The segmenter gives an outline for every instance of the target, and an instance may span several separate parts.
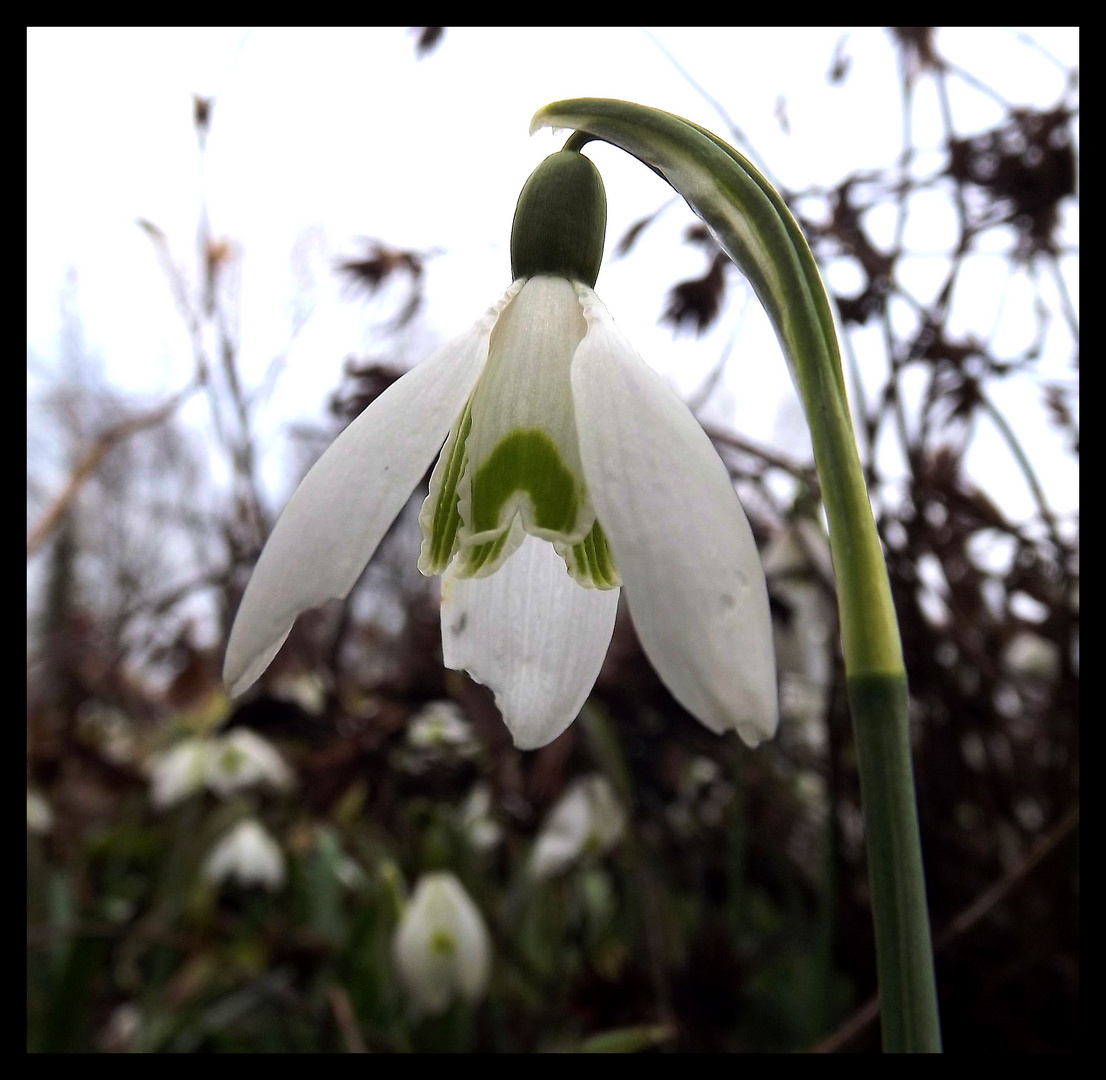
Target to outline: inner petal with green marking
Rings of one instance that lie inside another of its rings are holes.
[[[426,574],[441,574],[451,562],[461,576],[484,577],[496,571],[529,533],[552,542],[574,578],[583,586],[607,589],[620,585],[617,569],[589,499],[579,453],[570,375],[572,359],[587,329],[574,285],[562,278],[541,276],[530,279],[502,313],[491,335],[488,360],[466,406],[451,431],[431,479],[430,492],[419,516],[424,538],[418,567]]]

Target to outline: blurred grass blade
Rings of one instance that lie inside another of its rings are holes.
[[[578,1053],[635,1053],[652,1048],[672,1039],[675,1033],[669,1025],[645,1025],[615,1029],[589,1036],[579,1044]]]

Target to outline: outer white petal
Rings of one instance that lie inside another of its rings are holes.
[[[381,539],[434,458],[466,400],[486,358],[491,331],[500,311],[522,286],[517,281],[499,303],[465,335],[441,348],[382,393],[329,447],[296,490],[272,532],[245,591],[228,644],[223,677],[232,695],[242,693],[264,672],[290,632],[295,618],[303,611],[349,593]]]
[[[520,548],[490,578],[460,579],[450,569],[442,578],[442,639],[445,666],[466,671],[477,681],[490,687],[515,743],[522,750],[544,746],[563,732],[578,714],[598,676],[613,631],[619,590],[584,589],[569,577],[564,562],[549,543],[528,535]]]
[[[572,380],[582,458],[591,497],[621,573],[635,627],[651,663],[674,696],[704,724],[719,733],[733,728],[752,746],[775,733],[778,717],[777,688],[766,582],[754,539],[726,470],[700,425],[661,379],[637,356],[592,290],[577,285],[590,328],[573,361]]]

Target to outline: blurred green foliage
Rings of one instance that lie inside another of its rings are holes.
[[[667,803],[638,788],[609,716],[594,703],[577,726],[548,750],[523,756],[508,746],[474,755],[447,748],[413,764],[401,728],[375,750],[377,759],[406,762],[395,799],[356,777],[325,807],[311,806],[302,785],[287,791],[246,790],[221,798],[202,788],[174,806],[155,808],[148,795],[149,758],[108,765],[90,754],[53,789],[48,829],[28,829],[28,1051],[43,1051],[552,1051],[625,1052],[701,1040],[718,1049],[783,1050],[809,1044],[854,1003],[853,989],[829,961],[825,873],[800,874],[783,852],[764,876],[750,877],[745,774],[765,772],[735,740],[705,739],[689,719],[677,724],[691,743],[672,752],[677,790]],[[492,935],[494,961],[486,1000],[471,1006],[456,1000],[443,1016],[419,1018],[397,978],[392,942],[405,900],[421,873],[441,868],[455,872],[483,914]],[[633,820],[622,840],[607,856],[584,845],[568,870],[538,878],[528,864],[541,819],[573,771],[607,769]],[[261,821],[282,849],[288,871],[279,887],[210,880],[204,864],[218,838],[247,817]],[[300,772],[346,739],[324,725],[314,735],[275,740]],[[464,797],[478,779],[493,789],[487,816],[499,826],[490,845],[461,814]],[[546,793],[539,800],[503,791],[502,777],[520,766]],[[799,810],[788,778],[777,777],[774,798]],[[74,816],[73,804],[81,799],[97,802],[94,816]],[[824,866],[825,835],[814,843]]]

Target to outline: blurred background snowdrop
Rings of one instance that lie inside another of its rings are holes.
[[[277,891],[283,886],[286,876],[285,858],[278,843],[257,819],[246,819],[234,826],[212,849],[204,865],[204,875],[212,883],[234,882],[243,887],[260,886],[270,891]]]
[[[828,707],[836,645],[837,615],[829,543],[821,526],[810,517],[799,517],[776,532],[763,551],[762,562],[769,581],[773,603],[775,649],[779,682],[781,716],[793,720],[807,737],[819,738]]]
[[[578,779],[569,785],[544,822],[533,847],[529,865],[530,873],[536,878],[548,878],[559,874],[581,860],[600,857],[613,849],[622,838],[626,825],[625,813],[610,782],[602,775],[596,774]]]
[[[27,832],[41,836],[49,832],[53,826],[53,813],[48,803],[40,793],[28,787],[27,794]]]
[[[429,702],[411,716],[408,722],[403,746],[397,748],[393,756],[393,765],[416,776],[432,768],[450,769],[472,760],[480,753],[480,744],[462,708],[452,701],[442,699]]]
[[[492,794],[489,785],[485,783],[477,783],[459,808],[458,815],[461,828],[476,851],[483,853],[491,851],[501,843],[503,836],[503,829],[495,818],[492,811]]]
[[[222,797],[257,786],[267,786],[278,791],[288,791],[294,784],[293,774],[275,747],[253,731],[241,727],[213,741],[209,751],[206,780],[207,785],[217,796]]]
[[[451,701],[442,700],[431,702],[413,716],[407,729],[407,741],[409,746],[430,756],[455,754],[462,757],[470,756],[479,750],[471,726],[466,720],[460,707]]]
[[[471,1004],[481,1000],[487,991],[491,962],[491,939],[482,915],[457,878],[452,873],[431,873],[422,877],[418,882],[397,929],[394,942],[395,962],[413,1012],[435,1015],[445,1012],[454,1000],[461,999]]]
[[[702,834],[706,830],[717,828],[724,820],[734,797],[733,785],[723,776],[719,763],[709,757],[698,755],[691,759],[679,777],[676,796],[666,808],[666,817],[675,833],[687,838]]]
[[[148,767],[151,785],[151,800],[158,808],[166,808],[182,802],[205,787],[221,798],[256,786],[267,786],[278,791],[288,791],[294,784],[294,776],[276,748],[261,736],[247,729],[236,729],[223,736],[191,737],[182,740],[167,750],[152,756]]]

